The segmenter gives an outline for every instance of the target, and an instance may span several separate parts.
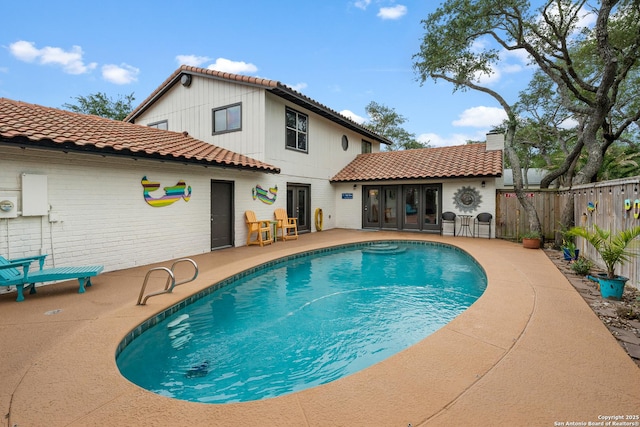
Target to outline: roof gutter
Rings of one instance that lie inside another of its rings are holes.
[[[78,145],[72,142],[59,143],[49,140],[42,140],[32,141],[25,137],[18,137],[9,139],[0,137],[0,146],[4,146],[25,149],[46,150],[61,151],[66,154],[71,153],[85,154],[106,157],[129,158],[135,160],[143,159],[153,161],[159,161],[163,163],[179,163],[187,165],[197,165],[205,167],[244,170],[248,171],[274,174],[278,174],[281,172],[280,168],[274,167],[272,169],[254,166],[220,162],[214,162],[207,160],[194,157],[177,157],[170,155],[163,155],[159,153],[147,153],[143,151],[132,151],[128,149],[116,150],[110,147],[106,148],[98,148],[93,145]]]

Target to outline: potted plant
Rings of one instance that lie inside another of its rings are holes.
[[[630,245],[634,239],[640,235],[640,226],[622,230],[614,234],[609,230],[601,229],[595,224],[591,230],[584,227],[574,227],[568,232],[572,236],[576,236],[584,238],[587,242],[593,246],[603,260],[607,272],[596,275],[598,277],[588,276],[590,279],[598,282],[600,286],[601,297],[620,300],[624,291],[624,286],[628,278],[616,275],[615,270],[618,265],[622,265],[630,260],[633,256],[637,255],[637,248],[631,248]]]
[[[564,239],[562,247],[563,254],[566,261],[574,261],[578,259],[579,253],[579,249],[577,249],[574,240],[570,239]]]
[[[531,231],[522,235],[522,243],[524,248],[533,249],[539,249],[541,245],[541,234],[536,231]]]

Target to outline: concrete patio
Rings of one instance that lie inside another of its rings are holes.
[[[408,233],[335,230],[303,235],[296,241],[279,242],[271,246],[231,248],[192,257],[201,269],[196,281],[177,287],[173,293],[152,298],[145,307],[135,305],[146,272],[155,265],[104,273],[93,280],[94,286],[79,296],[76,281],[38,288],[38,293],[17,304],[14,293],[0,295],[0,425],[9,427],[106,426],[352,426],[552,426],[613,421],[640,424],[640,370],[543,251],[523,249],[520,245],[505,241]],[[430,240],[455,245],[471,254],[485,268],[489,284],[483,296],[463,314],[428,338],[382,362],[341,380],[297,393],[263,401],[221,405],[191,403],[163,397],[137,387],[120,375],[115,362],[115,350],[124,336],[144,320],[192,294],[242,270],[285,255],[343,243],[382,239]],[[164,278],[151,281],[149,290],[163,286]]]

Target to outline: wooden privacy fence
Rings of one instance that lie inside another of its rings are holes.
[[[514,192],[507,190],[498,190],[496,196],[496,219],[495,223],[496,231],[496,237],[506,239],[515,240],[529,231],[529,220],[528,216],[521,206]],[[541,222],[543,234],[547,240],[554,240],[555,232],[559,230],[559,224],[561,213],[567,198],[560,197],[560,192],[554,189],[533,189],[526,191],[527,195],[533,202]]]
[[[575,186],[571,189],[547,190],[533,189],[526,192],[533,201],[541,221],[542,230],[546,240],[554,240],[556,234],[562,231],[560,227],[560,219],[562,211],[570,195],[574,194],[574,216],[576,224],[591,227],[595,224],[599,227],[613,232],[640,225],[640,176],[631,178]],[[496,196],[496,237],[514,240],[529,230],[528,217],[520,205],[513,191],[505,190],[498,190]],[[636,256],[628,263],[619,269],[618,274],[628,277],[633,286],[640,287],[640,256]],[[580,238],[577,243],[581,253],[601,267],[603,266],[596,252]],[[640,240],[636,243],[640,246]]]

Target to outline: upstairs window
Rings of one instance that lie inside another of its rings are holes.
[[[286,111],[286,148],[307,152],[308,152],[308,116],[304,114],[287,108]]]
[[[371,142],[370,142],[363,140],[362,141],[362,153],[371,153],[372,151],[372,146]]]
[[[213,134],[229,132],[241,130],[242,121],[241,104],[239,103],[212,110],[213,112]]]
[[[146,126],[150,127],[164,130],[168,130],[168,121],[166,120],[162,121],[156,122],[155,123],[151,123]]]

